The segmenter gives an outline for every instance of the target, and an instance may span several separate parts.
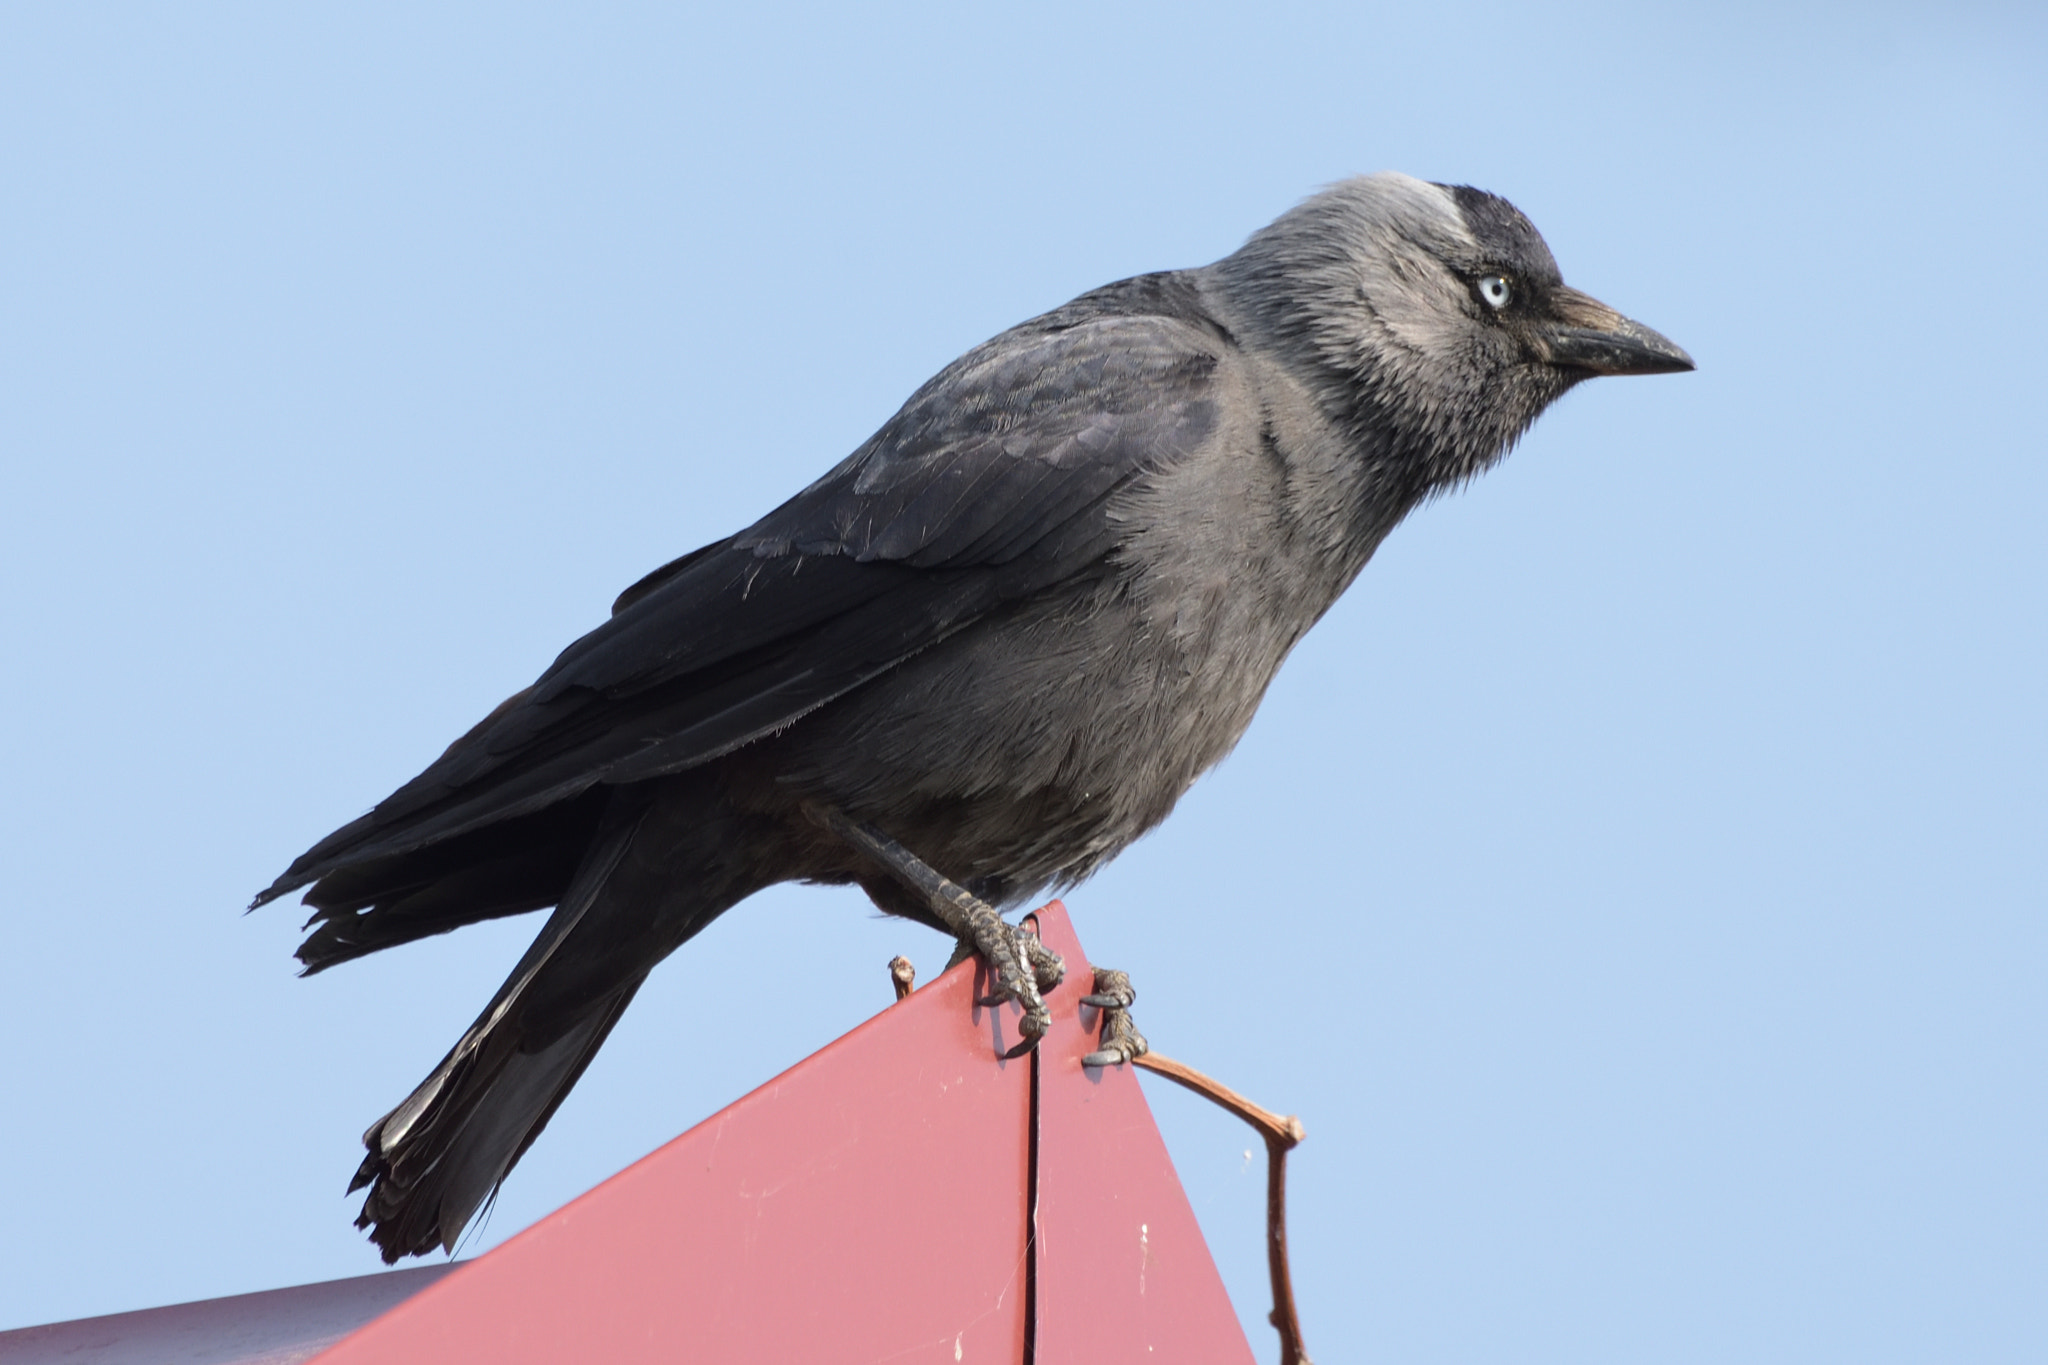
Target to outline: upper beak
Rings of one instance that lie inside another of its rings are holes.
[[[1650,374],[1689,371],[1696,367],[1685,351],[1659,333],[1628,318],[1587,295],[1560,285],[1552,293],[1552,310],[1558,324],[1543,333],[1540,346],[1549,364],[1606,375]]]

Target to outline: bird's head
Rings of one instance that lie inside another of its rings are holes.
[[[1432,184],[1392,172],[1342,181],[1291,210],[1215,267],[1236,314],[1286,352],[1331,409],[1367,443],[1382,448],[1389,438],[1421,465],[1416,474],[1428,489],[1469,479],[1499,459],[1544,408],[1576,383],[1596,375],[1665,373],[1693,369],[1691,358],[1671,341],[1564,283],[1548,247],[1529,220],[1505,200],[1481,190]]]

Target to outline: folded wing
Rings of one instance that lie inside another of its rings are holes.
[[[258,905],[344,868],[398,855],[540,811],[603,784],[629,783],[696,766],[786,725],[995,610],[1101,568],[1114,552],[1116,530],[1105,504],[1125,483],[1196,449],[1216,427],[1215,385],[1227,338],[1184,318],[1103,312],[1092,295],[971,351],[923,387],[876,435],[830,473],[745,531],[666,565],[622,595],[609,621],[568,647],[534,685],[508,700],[422,773],[364,816],[321,841],[257,898]]]

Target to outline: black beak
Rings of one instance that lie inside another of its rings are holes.
[[[1581,292],[1560,286],[1553,291],[1552,312],[1558,323],[1542,334],[1543,359],[1556,366],[1602,375],[1652,374],[1690,371],[1696,367],[1687,352],[1657,332],[1631,320]]]

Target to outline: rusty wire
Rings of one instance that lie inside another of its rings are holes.
[[[1261,1135],[1267,1150],[1267,1237],[1269,1269],[1274,1303],[1268,1319],[1281,1338],[1281,1365],[1312,1365],[1303,1346],[1292,1285],[1286,1235],[1286,1155],[1306,1135],[1298,1117],[1276,1115],[1190,1066],[1150,1050],[1135,1059],[1135,1065],[1148,1069],[1210,1100],[1243,1120]],[[908,959],[898,955],[887,964],[897,1001],[910,995],[916,974]]]
[[[1267,1206],[1268,1258],[1274,1304],[1268,1319],[1281,1337],[1281,1365],[1312,1365],[1304,1351],[1291,1281],[1286,1235],[1285,1165],[1287,1152],[1304,1139],[1304,1131],[1298,1117],[1276,1115],[1193,1068],[1153,1051],[1137,1058],[1135,1064],[1167,1078],[1230,1111],[1258,1131],[1265,1142],[1268,1157]]]

